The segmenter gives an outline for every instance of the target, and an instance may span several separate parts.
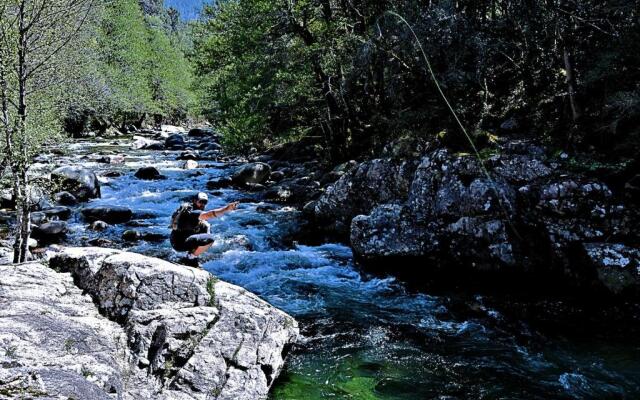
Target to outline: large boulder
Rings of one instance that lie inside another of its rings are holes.
[[[66,250],[50,259],[51,268],[71,273],[80,287],[91,296],[104,315],[120,324],[127,337],[128,366],[139,370],[149,380],[138,390],[152,386],[155,394],[146,398],[174,399],[208,399],[214,392],[217,399],[266,399],[270,387],[284,365],[284,356],[298,336],[298,328],[294,319],[240,288],[218,280],[205,271],[176,265],[160,260],[135,254],[105,249],[84,248]],[[145,398],[125,387],[120,393],[135,399]]]
[[[166,179],[166,177],[162,175],[156,168],[151,166],[142,167],[137,170],[134,175],[137,178],[143,180],[159,180]]]
[[[100,185],[97,177],[93,172],[84,168],[76,166],[68,166],[55,169],[51,174],[51,178],[53,182],[59,190],[68,192],[74,196],[78,201],[87,201],[91,199],[100,197]]]
[[[131,220],[133,213],[131,209],[119,206],[93,206],[84,208],[81,211],[82,216],[89,222],[99,221],[103,221],[109,224],[114,224],[125,223]]]
[[[183,150],[186,144],[185,138],[182,134],[178,133],[174,133],[167,137],[165,141],[165,147],[170,150]]]
[[[63,221],[54,221],[42,224],[33,228],[32,232],[32,236],[40,242],[43,243],[58,243],[65,237],[67,230],[67,224]]]
[[[407,200],[416,168],[416,161],[399,161],[388,159],[378,159],[365,162],[356,167],[351,169],[332,185],[328,187],[326,191],[313,206],[315,216],[320,220],[340,221],[348,227],[352,218],[361,214],[369,214],[376,206],[384,204],[402,204]]]
[[[271,173],[271,169],[269,165],[265,163],[258,162],[254,163],[251,163],[238,167],[235,171],[232,177],[234,184],[241,186],[256,184],[261,184],[267,181]]]
[[[617,243],[583,243],[581,248],[585,263],[595,274],[599,283],[603,285],[607,290],[617,295],[624,294],[631,294],[636,295],[640,294],[640,248],[636,248]]]
[[[600,243],[608,239],[620,243],[633,244],[638,242],[637,225],[640,218],[636,210],[621,203],[605,183],[565,168],[557,159],[549,158],[543,148],[525,141],[509,141],[501,145],[481,163],[474,155],[457,154],[445,149],[434,149],[426,152],[417,160],[399,161],[393,158],[368,161],[349,171],[323,193],[317,201],[305,205],[304,212],[312,217],[318,230],[327,229],[334,231],[347,230],[356,258],[383,266],[384,261],[401,257],[427,260],[422,264],[448,271],[453,275],[484,274],[489,270],[507,277],[537,276],[581,288],[591,287],[595,284],[613,293],[634,292],[630,287],[640,287],[629,274],[633,267],[624,269],[596,268],[592,255],[597,253],[582,250],[578,257],[575,249],[588,243]],[[615,284],[601,282],[616,272]]]

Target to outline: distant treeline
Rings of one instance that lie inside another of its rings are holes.
[[[444,132],[459,135],[453,117],[438,93],[411,31],[393,11],[407,20],[432,63],[435,74],[466,128],[480,139],[488,133],[513,132],[536,137],[566,148],[592,148],[621,155],[637,155],[640,117],[640,0],[518,1],[507,0],[441,1],[389,0],[230,0],[206,7],[201,21],[194,30],[194,62],[204,114],[220,126],[228,142],[242,149],[307,135],[321,137],[334,160],[374,152],[394,137],[410,135],[428,137]]]
[[[111,0],[96,2],[95,11],[88,31],[92,37],[85,42],[81,62],[83,66],[76,84],[81,83],[72,91],[78,96],[69,100],[69,109],[65,119],[67,130],[74,131],[85,129],[100,130],[111,126],[123,128],[130,124],[151,123],[166,120],[177,122],[186,119],[195,110],[195,98],[192,92],[192,69],[187,57],[192,47],[187,26],[182,21],[176,10],[163,8],[162,1]]]

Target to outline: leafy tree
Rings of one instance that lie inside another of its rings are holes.
[[[123,125],[133,116],[156,112],[151,89],[148,83],[148,62],[152,56],[148,43],[148,28],[145,23],[142,11],[136,0],[114,0],[107,5],[101,20],[99,32],[96,42],[98,78],[103,82],[102,87],[104,103],[101,107],[102,111],[113,114],[117,118],[121,120]]]
[[[0,0],[0,89],[1,127],[4,135],[3,152],[6,158],[0,165],[8,166],[13,180],[13,195],[16,201],[17,219],[14,247],[14,263],[25,262],[28,251],[28,241],[31,231],[30,220],[32,183],[29,168],[33,157],[44,143],[52,139],[52,132],[58,132],[61,92],[72,76],[78,53],[74,49],[84,38],[82,33],[94,10],[93,0]]]
[[[147,115],[153,115],[159,118],[184,119],[190,110],[192,99],[190,87],[192,79],[189,63],[184,54],[182,44],[178,43],[177,34],[173,35],[165,23],[155,2],[149,2],[145,7],[153,10],[152,15],[147,15],[136,0],[113,0],[106,6],[99,28],[94,50],[98,55],[96,59],[96,76],[100,83],[103,102],[97,107],[102,113],[113,116],[123,127],[132,120],[140,121]]]
[[[504,120],[516,119],[519,131],[564,146],[587,146],[608,132],[616,139],[605,142],[624,144],[640,135],[634,124],[640,116],[637,81],[640,73],[638,53],[632,49],[638,38],[638,0],[594,1],[550,1],[540,2],[504,0],[463,1],[363,0],[345,2],[332,0],[229,0],[206,8],[194,34],[197,80],[204,82],[201,97],[206,115],[219,125],[230,141],[247,147],[302,134],[321,136],[334,161],[377,151],[390,140],[400,135],[425,136],[444,130],[458,130],[451,113],[438,92],[426,64],[429,60],[439,83],[468,130],[480,134],[486,130],[497,131]],[[427,61],[418,50],[418,43],[426,50]],[[626,144],[631,153],[637,146]],[[397,15],[409,21],[406,26]]]

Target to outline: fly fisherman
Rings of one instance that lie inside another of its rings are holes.
[[[204,211],[208,201],[208,197],[206,193],[200,192],[193,198],[191,203],[184,203],[172,214],[170,242],[173,248],[178,251],[189,253],[184,262],[189,265],[199,267],[198,257],[212,246],[214,239],[210,232],[210,225],[207,220],[224,215],[226,213],[235,210],[239,203],[235,202],[229,204],[221,208],[208,211]]]

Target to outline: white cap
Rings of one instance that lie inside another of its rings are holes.
[[[196,200],[201,201],[209,201],[207,193],[201,192],[197,194],[196,199]]]

